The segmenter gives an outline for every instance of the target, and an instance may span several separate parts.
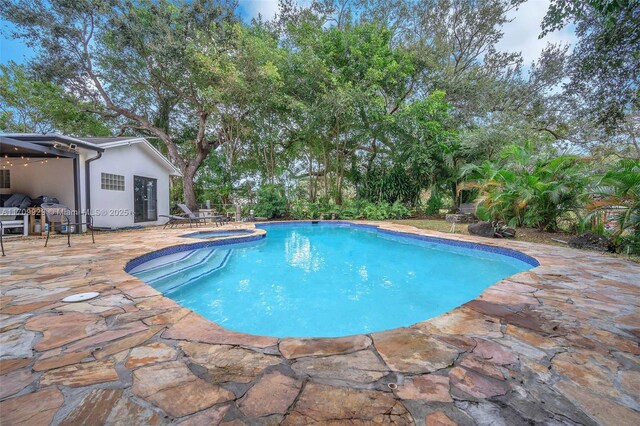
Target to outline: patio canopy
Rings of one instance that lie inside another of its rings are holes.
[[[80,173],[81,171],[79,153],[80,148],[94,151],[99,153],[105,150],[94,144],[71,137],[55,134],[0,134],[0,170],[11,170],[21,166],[40,166],[45,167],[50,159],[64,159],[72,161],[73,189],[73,202],[73,206],[67,205],[76,211],[76,221],[80,223],[81,204]],[[52,173],[51,179],[57,179],[56,173]],[[33,197],[42,194],[28,194]],[[80,228],[75,231],[80,232]]]

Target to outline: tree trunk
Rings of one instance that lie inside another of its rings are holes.
[[[197,204],[195,192],[194,187],[194,178],[196,170],[187,166],[186,170],[182,170],[183,178],[183,195],[185,203],[189,209],[193,211],[197,210]]]

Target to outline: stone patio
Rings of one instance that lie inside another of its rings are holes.
[[[4,425],[141,424],[224,425],[283,424],[289,425],[390,423],[395,424],[459,425],[569,424],[640,425],[640,265],[593,253],[513,241],[494,241],[425,231],[384,223],[385,228],[498,245],[519,250],[539,260],[541,266],[505,279],[487,289],[480,297],[448,313],[407,328],[336,339],[278,339],[230,332],[182,307],[122,270],[127,261],[150,251],[186,242],[178,236],[189,232],[190,228],[169,230],[152,229],[97,234],[95,246],[87,236],[73,237],[71,249],[61,237],[51,240],[47,249],[40,239],[6,240],[7,257],[0,259],[0,423]],[[100,298],[73,304],[60,303],[66,295],[98,290]]]

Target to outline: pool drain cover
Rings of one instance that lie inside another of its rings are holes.
[[[80,302],[93,299],[99,296],[101,294],[97,292],[88,292],[86,293],[80,293],[68,296],[61,300],[64,302],[71,303],[77,302]]]

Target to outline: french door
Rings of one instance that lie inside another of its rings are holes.
[[[157,179],[137,176],[134,176],[134,222],[142,222],[157,221]]]

